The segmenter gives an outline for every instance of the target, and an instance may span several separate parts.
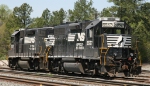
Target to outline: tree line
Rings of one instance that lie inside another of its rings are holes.
[[[0,4],[0,9],[0,54],[0,58],[4,58],[5,55],[7,55],[8,47],[5,46],[10,45],[10,37],[12,33],[16,30],[20,28],[38,28],[46,26],[54,26],[60,24],[61,24],[65,21],[75,21],[90,20],[94,20],[95,18],[104,17],[117,17],[121,18],[122,21],[125,21],[131,26],[132,30],[132,35],[137,37],[139,41],[139,49],[141,53],[142,59],[145,63],[146,62],[150,61],[150,52],[149,54],[150,48],[150,22],[150,3],[145,1],[146,0],[109,0],[107,1],[115,4],[113,6],[104,8],[102,11],[98,11],[97,9],[93,7],[93,1],[91,0],[90,1],[84,0],[77,0],[74,4],[74,9],[69,9],[66,11],[62,8],[56,11],[52,11],[52,12],[47,8],[44,10],[40,17],[32,18],[30,16],[33,11],[32,6],[31,6],[27,3],[23,3],[21,6],[17,7],[16,7],[12,10],[11,11],[7,5]]]

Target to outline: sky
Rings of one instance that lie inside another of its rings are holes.
[[[58,9],[62,8],[66,11],[68,11],[68,9],[73,9],[74,7],[74,3],[79,0],[0,0],[0,5],[3,4],[7,5],[9,8],[9,9],[13,10],[13,8],[17,6],[18,7],[20,7],[23,3],[27,3],[28,4],[32,7],[33,11],[31,14],[32,19],[34,17],[39,17],[41,16],[43,11],[47,8],[52,12],[53,11],[60,10]],[[93,7],[95,7],[99,12],[102,11],[103,8],[109,7],[113,5],[113,3],[106,2],[108,1],[106,0],[93,0]],[[87,0],[89,1],[91,0]]]

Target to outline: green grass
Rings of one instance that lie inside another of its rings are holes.
[[[6,56],[2,56],[1,55],[0,60],[6,60],[7,59]]]
[[[51,76],[50,77],[54,75],[50,74],[52,73],[48,73],[47,76]]]

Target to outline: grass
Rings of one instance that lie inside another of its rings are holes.
[[[0,60],[7,60],[6,56],[2,56],[1,55]]]
[[[50,73],[49,73],[45,75],[52,77],[50,76],[54,76]]]

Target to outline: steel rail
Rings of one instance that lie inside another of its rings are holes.
[[[145,80],[141,79],[136,79],[132,78],[134,79],[128,78],[124,79],[126,78],[118,79],[119,80],[115,79],[118,81],[113,80],[109,80],[96,78],[84,77],[70,76],[64,75],[60,75],[52,74],[49,76],[46,74],[42,74],[38,73],[40,74],[36,73],[36,75],[33,71],[33,73],[29,72],[13,71],[12,70],[11,73],[14,72],[14,74],[18,74],[29,75],[42,77],[55,78],[67,80],[70,80],[68,81],[72,80],[72,82],[78,81],[89,82],[99,84],[105,84],[109,85],[107,84],[111,85],[109,84],[114,85],[146,85],[150,84],[150,82],[147,81],[148,82],[143,82],[141,81],[146,81],[146,79]],[[2,71],[6,73],[7,72],[9,73],[10,71]],[[2,72],[1,70],[0,72]],[[128,82],[129,81],[131,82]]]
[[[42,86],[42,85],[47,86],[61,86],[59,85],[64,86],[69,86],[67,85],[73,86],[77,86],[73,84],[68,84],[56,82],[46,81],[36,80],[23,78],[14,77],[8,76],[4,76],[0,75],[0,79],[5,80],[15,81],[19,82],[17,81],[22,82],[30,84],[28,83],[33,84],[34,84]]]

